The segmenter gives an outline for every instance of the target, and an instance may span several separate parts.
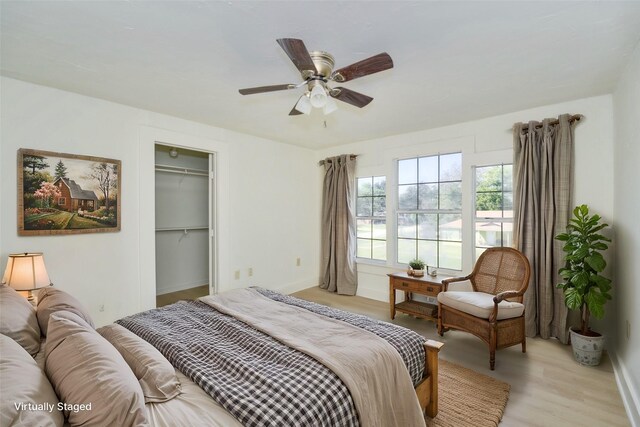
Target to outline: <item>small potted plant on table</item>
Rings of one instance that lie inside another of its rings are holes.
[[[410,269],[409,270],[409,274],[414,276],[417,277],[423,277],[424,273],[425,263],[421,260],[417,258],[410,261],[409,264]]]
[[[587,205],[580,205],[573,210],[573,217],[567,227],[567,231],[556,236],[558,240],[565,242],[563,249],[566,254],[566,265],[558,271],[564,282],[556,286],[563,289],[565,298],[565,304],[570,310],[581,310],[581,330],[570,329],[572,347],[575,359],[581,364],[593,366],[598,365],[600,361],[605,339],[602,334],[593,331],[588,327],[591,314],[600,320],[604,315],[604,305],[610,298],[611,280],[601,275],[606,266],[606,262],[601,252],[609,248],[605,242],[611,242],[609,238],[598,233],[609,224],[600,223],[601,217],[596,214],[590,217]]]

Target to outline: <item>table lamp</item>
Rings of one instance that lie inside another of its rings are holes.
[[[19,254],[10,254],[3,278],[2,283],[10,286],[18,291],[28,291],[28,301],[35,306],[35,299],[32,291],[52,285],[45,267],[44,259],[42,253],[21,253]]]

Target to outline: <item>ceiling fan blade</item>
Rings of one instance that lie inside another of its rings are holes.
[[[368,96],[351,90],[346,88],[340,87],[342,88],[335,88],[330,90],[330,96],[343,102],[345,102],[355,106],[361,108],[369,104],[374,98]]]
[[[344,82],[392,68],[393,68],[393,62],[390,56],[386,53],[382,53],[342,68],[332,73],[332,79],[337,82]]]
[[[281,39],[276,39],[278,43],[289,57],[300,72],[311,71],[314,75],[317,71],[316,68],[307,49],[302,40],[289,38],[285,38]],[[303,78],[307,78],[310,76],[306,76]]]
[[[304,114],[303,113],[297,110],[294,106],[288,115],[293,116]]]
[[[239,93],[243,95],[248,95],[252,94],[268,92],[284,90],[293,89],[298,86],[294,84],[282,84],[280,85],[276,85],[256,87],[251,88],[239,89]]]

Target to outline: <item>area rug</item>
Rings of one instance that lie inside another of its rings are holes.
[[[433,419],[426,417],[427,427],[474,427],[497,426],[502,418],[509,395],[510,385],[506,383],[445,360],[439,359],[439,411],[437,416]]]

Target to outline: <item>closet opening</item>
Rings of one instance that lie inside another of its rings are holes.
[[[215,200],[214,171],[214,153],[161,144],[155,144],[155,246],[156,268],[156,302],[157,308],[183,299],[194,299],[216,292],[214,277],[215,256],[214,233],[214,205]]]

